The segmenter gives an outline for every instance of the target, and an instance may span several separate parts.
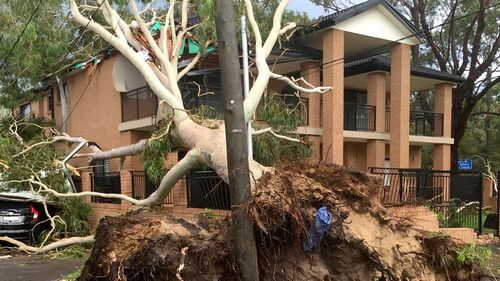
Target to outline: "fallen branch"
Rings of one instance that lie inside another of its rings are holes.
[[[42,247],[36,247],[27,245],[24,243],[15,239],[6,236],[0,237],[0,241],[3,241],[11,244],[19,248],[19,250],[26,252],[30,254],[46,253],[55,249],[72,245],[77,244],[91,243],[94,242],[94,235],[91,235],[83,237],[74,237],[62,239],[56,242],[54,242]]]
[[[322,94],[331,90],[333,88],[331,87],[315,87],[313,86],[304,79],[303,78],[295,79],[287,77],[286,76],[274,73],[271,72],[270,77],[270,78],[281,81],[285,82],[294,89],[301,92],[306,93],[315,93]],[[306,88],[299,85],[298,82],[302,82],[309,86],[310,86],[310,88]]]
[[[252,133],[252,135],[261,135],[267,133],[271,134],[272,135],[277,138],[283,139],[288,141],[305,144],[307,143],[297,138],[294,138],[278,134],[277,133],[273,131],[271,127],[269,127],[264,129],[258,130],[254,130]]]

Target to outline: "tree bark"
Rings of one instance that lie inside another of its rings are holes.
[[[251,194],[251,188],[249,172],[249,162],[247,154],[247,146],[246,125],[243,107],[243,100],[237,39],[235,28],[235,14],[232,0],[217,0],[215,4],[216,14],[216,25],[221,73],[222,90],[224,97],[225,110],[224,114],[228,169],[232,216],[232,224],[231,231],[233,245],[238,263],[241,280],[248,281],[259,280],[256,248],[253,224],[247,211],[244,206]]]

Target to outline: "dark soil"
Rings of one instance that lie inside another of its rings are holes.
[[[265,175],[256,183],[250,202],[245,206],[256,226],[256,236],[261,280],[428,280],[478,280],[479,273],[469,268],[450,267],[444,269],[435,265],[437,261],[449,256],[454,246],[451,240],[446,242],[444,248],[409,227],[407,223],[391,217],[380,204],[378,198],[380,180],[359,172],[351,171],[341,167],[322,164],[316,165],[294,164]],[[238,280],[238,269],[231,253],[229,241],[229,220],[218,220],[200,216],[191,221],[176,218],[163,209],[157,209],[135,211],[119,217],[108,217],[101,220],[96,233],[96,243],[79,280],[182,280],[229,280]],[[316,209],[326,206],[333,216],[332,226],[322,241],[320,248],[310,252],[304,252],[302,244],[313,224]],[[181,250],[187,246],[184,269],[177,276],[182,257]]]

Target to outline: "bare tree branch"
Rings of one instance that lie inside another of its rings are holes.
[[[277,138],[282,139],[293,142],[306,144],[305,143],[305,142],[299,139],[286,136],[278,134],[273,131],[271,127],[270,127],[259,130],[254,130],[252,133],[252,135],[261,135],[267,133],[271,134],[272,135]]]

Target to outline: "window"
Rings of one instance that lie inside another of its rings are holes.
[[[27,103],[29,104],[25,104],[20,107],[20,112],[21,118],[23,118],[28,117],[31,113],[31,103]]]
[[[98,160],[94,161],[93,168],[93,173],[96,174],[102,175],[110,173],[110,160],[108,159],[104,159],[106,160]]]
[[[53,94],[52,93],[47,96],[48,110],[49,111],[53,112],[54,108]]]

